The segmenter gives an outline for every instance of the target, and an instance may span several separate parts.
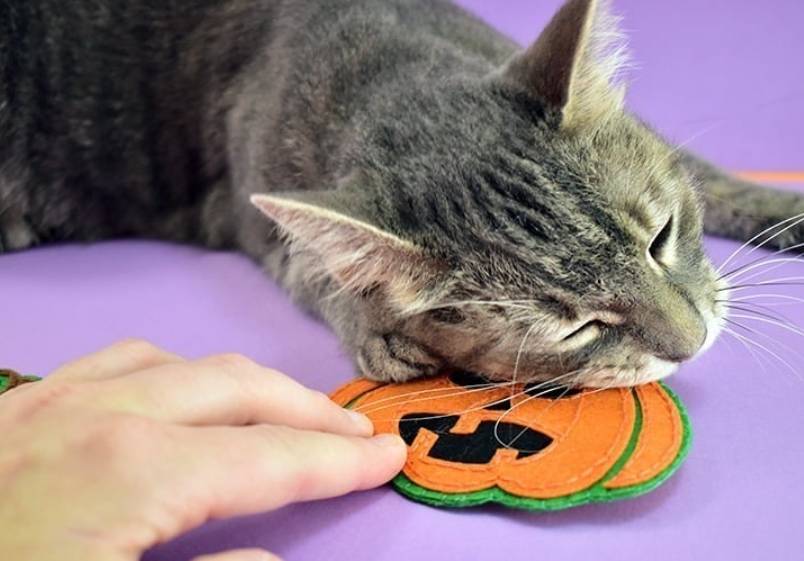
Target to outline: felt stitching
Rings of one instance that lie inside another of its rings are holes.
[[[653,471],[661,465],[667,462],[667,457],[674,456],[673,450],[677,447],[676,444],[680,436],[679,425],[676,415],[677,411],[672,405],[669,397],[664,391],[660,390],[659,394],[662,400],[663,410],[672,421],[672,444],[667,447],[664,452],[661,460],[654,463],[651,467],[644,470],[638,475],[642,476],[646,475]]]
[[[662,409],[661,413],[671,420],[672,426],[671,440],[669,445],[663,450],[658,460],[638,472],[620,477],[612,478],[617,480],[616,487],[622,487],[632,485],[660,470],[661,466],[671,463],[676,454],[681,442],[680,423],[677,414],[678,410],[673,407],[672,399],[661,386],[657,384],[657,392],[661,400]],[[637,446],[631,457],[632,459],[638,456],[648,444],[641,434]],[[654,405],[650,405],[650,408],[646,407],[647,400],[641,400],[646,425],[649,416],[655,414]],[[641,392],[642,388],[637,388],[637,392]]]
[[[596,462],[581,473],[567,479],[562,482],[551,485],[545,485],[534,488],[532,487],[522,487],[536,491],[546,491],[560,486],[574,483],[580,479],[584,478],[604,464],[609,462],[619,446],[615,444],[611,446],[608,452]],[[624,417],[620,423],[615,442],[619,442],[626,427],[626,421]],[[621,409],[624,413],[626,406],[626,398],[631,396],[630,392],[620,392],[620,399]],[[507,482],[515,481],[508,478]],[[620,450],[618,455],[622,455],[622,450]]]

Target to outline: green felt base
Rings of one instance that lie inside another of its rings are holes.
[[[508,507],[533,511],[555,511],[586,504],[607,502],[640,496],[658,487],[676,472],[688,454],[692,439],[691,427],[688,415],[679,398],[663,383],[662,386],[675,402],[680,413],[683,428],[682,443],[678,454],[670,466],[654,478],[641,484],[615,489],[607,489],[603,485],[616,475],[622,468],[634,451],[642,424],[642,414],[640,400],[635,396],[637,407],[634,428],[629,442],[623,454],[605,476],[593,486],[583,491],[570,495],[548,499],[532,499],[511,494],[498,487],[467,493],[446,493],[427,489],[416,484],[403,474],[398,475],[393,481],[394,487],[402,494],[415,501],[438,507],[459,508],[475,506],[490,503],[497,503]]]

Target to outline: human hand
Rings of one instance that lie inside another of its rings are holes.
[[[308,389],[284,375],[232,354],[190,362],[140,341],[128,341],[66,365],[41,382],[20,387],[0,397],[0,558],[18,561],[135,561],[147,548],[176,536],[208,520],[275,509],[293,502],[331,497],[380,485],[402,470],[406,449],[400,438],[388,435],[373,437],[371,424],[364,416],[341,409],[322,394]],[[276,558],[263,551],[246,550],[205,557],[204,561],[266,561]]]

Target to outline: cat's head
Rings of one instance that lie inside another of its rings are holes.
[[[363,127],[348,174],[336,190],[286,195],[256,196],[254,202],[283,228],[296,250],[311,255],[310,270],[330,277],[339,291],[362,301],[366,317],[378,334],[399,336],[425,349],[431,364],[476,371],[494,379],[552,380],[592,386],[629,385],[665,377],[715,339],[723,309],[716,303],[718,280],[702,249],[702,216],[697,194],[675,151],[623,108],[624,91],[614,77],[623,59],[607,9],[595,0],[569,0],[531,47],[480,80],[464,77],[428,81],[399,96],[379,101]],[[384,378],[383,366],[358,360],[368,376]]]

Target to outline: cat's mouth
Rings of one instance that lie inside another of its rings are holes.
[[[482,370],[472,375],[479,380],[483,380],[487,383],[506,383],[517,382],[527,385],[539,385],[572,389],[587,388],[598,389],[631,387],[654,382],[665,378],[676,372],[684,361],[671,361],[646,353],[635,357],[631,355],[621,363],[610,362],[597,365],[591,364],[576,370],[570,370],[562,373],[548,374],[535,372],[520,371],[515,377],[511,371],[503,372]]]
[[[612,388],[632,387],[658,381],[671,375],[679,369],[681,363],[666,360],[647,354],[637,365],[630,367],[605,367],[590,375],[583,380],[584,387],[599,389]]]

